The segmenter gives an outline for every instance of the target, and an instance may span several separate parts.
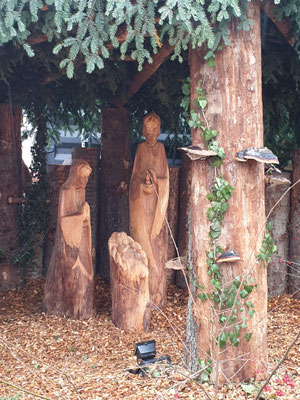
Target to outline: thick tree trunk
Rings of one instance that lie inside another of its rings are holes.
[[[290,201],[291,197],[289,192],[284,195],[289,186],[287,185],[279,185],[275,186],[266,187],[266,215],[273,209],[269,219],[273,223],[272,234],[274,241],[277,246],[277,252],[271,257],[272,261],[268,267],[268,296],[271,297],[282,295],[287,292],[288,280],[288,266],[287,261],[289,258],[289,231],[288,233],[290,214]],[[290,180],[290,173],[282,173],[286,178]],[[278,200],[283,196],[282,200],[277,204]]]
[[[205,113],[210,128],[218,130],[217,140],[225,150],[226,158],[220,172],[235,189],[232,197],[229,201],[229,208],[222,223],[222,234],[216,243],[226,249],[233,249],[240,255],[241,261],[220,264],[223,287],[229,286],[235,277],[247,278],[252,277],[256,286],[251,295],[246,298],[254,304],[255,315],[251,319],[247,313],[247,306],[243,312],[238,312],[238,321],[247,316],[247,329],[241,329],[240,343],[236,348],[228,340],[226,346],[220,350],[216,339],[225,327],[219,324],[219,318],[212,304],[208,301],[195,300],[194,306],[189,309],[199,326],[197,347],[187,341],[191,352],[186,362],[192,364],[190,358],[213,359],[213,379],[239,381],[253,377],[262,378],[266,377],[267,349],[266,335],[267,291],[267,271],[263,266],[255,263],[255,256],[261,247],[264,231],[265,220],[264,187],[264,166],[251,159],[244,163],[235,160],[235,153],[247,147],[263,147],[263,132],[261,78],[260,15],[259,2],[253,2],[248,5],[248,16],[254,23],[249,32],[237,30],[237,21],[230,24],[230,35],[231,45],[216,54],[216,66],[212,69],[204,62],[203,53],[193,49],[190,54],[191,80],[191,105],[196,96],[196,89],[201,79],[208,103]],[[210,225],[207,219],[206,212],[210,205],[206,197],[214,181],[214,168],[210,166],[208,161],[192,161],[192,172],[191,220],[192,260],[198,284],[203,285],[206,291],[212,291],[211,280],[207,273],[206,252],[212,249],[208,235]],[[192,136],[193,144],[204,144],[199,131],[193,131]],[[246,341],[244,335],[247,331],[253,333],[250,342]]]
[[[289,292],[293,294],[296,298],[300,299],[300,267],[299,269],[300,261],[300,248],[299,244],[300,238],[300,182],[294,186],[292,190],[291,213],[291,226],[290,245],[290,249],[289,282]],[[300,149],[293,150],[292,161],[293,168],[292,181],[293,184],[300,180]]]
[[[109,257],[107,244],[110,237],[113,232],[119,232],[123,231],[129,234],[129,213],[128,194],[130,178],[131,157],[130,152],[130,130],[128,114],[126,108],[107,108],[102,110],[101,149],[100,182],[100,207],[98,215],[98,243],[97,250],[98,270],[101,276],[108,281],[109,277]]]
[[[16,106],[12,107],[8,104],[0,104],[0,174],[1,178],[0,187],[0,290],[8,290],[12,288],[16,288],[19,280],[18,276],[19,272],[10,262],[10,257],[17,248],[17,220],[18,208],[21,204],[8,203],[8,197],[19,198],[22,194],[22,174],[21,151],[21,141],[20,130],[22,113],[20,107]]]
[[[149,278],[148,261],[145,253],[138,242],[136,242],[124,232],[119,233],[114,232],[108,242],[110,258],[110,278],[112,293],[112,321],[119,329],[141,332],[148,330],[150,323],[151,309],[149,291]]]

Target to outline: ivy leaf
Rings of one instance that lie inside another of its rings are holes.
[[[251,384],[241,384],[242,389],[244,390],[246,394],[251,394],[257,391],[257,389],[255,385]]]
[[[211,279],[211,283],[216,289],[220,289],[221,287],[221,281],[218,279]]]
[[[249,342],[252,336],[252,333],[247,333],[245,336],[246,341],[248,341]]]
[[[244,285],[244,288],[247,292],[248,293],[250,294],[253,290],[254,286],[250,285],[246,285],[245,287]]]
[[[248,315],[251,317],[253,317],[253,316],[255,312],[255,310],[251,309],[248,311]]]
[[[205,108],[207,104],[207,100],[203,99],[201,100],[199,100],[199,104],[200,108],[204,109]]]
[[[246,298],[248,296],[248,292],[244,289],[240,292],[240,297],[242,298]]]
[[[220,319],[220,323],[223,323],[227,321],[227,317],[225,315],[221,315],[219,321]]]
[[[219,344],[220,348],[224,347],[226,344],[227,339],[228,337],[226,333],[224,332],[222,332],[222,334],[220,336]]]

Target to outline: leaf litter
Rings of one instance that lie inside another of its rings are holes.
[[[109,285],[97,276],[95,282],[95,298],[97,314],[93,319],[77,321],[62,317],[48,316],[41,312],[44,280],[28,281],[21,290],[0,294],[0,400],[44,398],[54,400],[102,400],[107,399],[158,400],[193,399],[202,400],[214,397],[214,387],[206,383],[199,385],[184,367],[183,355],[184,351],[185,326],[188,292],[171,285],[168,289],[168,304],[163,312],[153,310],[150,331],[145,333],[125,332],[115,327],[111,320],[111,302]],[[299,319],[300,301],[286,295],[269,300],[269,311],[273,309],[268,318],[268,337],[269,373],[274,368],[299,329]],[[262,398],[271,399],[296,400],[300,392],[299,377],[299,349],[296,344],[291,350],[288,356],[270,382]],[[137,369],[137,364],[134,349],[135,343],[152,339],[156,340],[156,351],[158,357],[170,355],[172,363],[152,364],[144,378],[130,373],[129,369]],[[226,400],[254,398],[258,388],[255,382],[248,382],[243,385],[224,385],[219,389],[217,398]]]

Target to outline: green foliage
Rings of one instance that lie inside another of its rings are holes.
[[[46,231],[48,224],[48,220],[49,214],[47,202],[48,198],[48,189],[46,165],[46,157],[45,148],[47,143],[46,122],[43,115],[39,113],[37,120],[38,129],[36,135],[35,143],[32,148],[32,158],[31,173],[33,177],[33,181],[26,190],[25,199],[25,203],[22,207],[18,230],[19,243],[20,247],[15,258],[14,262],[23,272],[34,264],[36,252],[37,248],[43,244],[43,236]]]
[[[265,233],[263,241],[262,246],[259,252],[256,256],[257,260],[262,261],[264,265],[266,268],[271,261],[271,258],[272,254],[276,252],[277,248],[278,247],[274,244],[274,240],[271,234],[272,226],[273,228],[272,222],[269,222],[266,226]]]
[[[114,50],[118,48],[122,58],[130,51],[132,59],[137,61],[139,71],[146,60],[152,62],[152,54],[157,53],[159,43],[165,42],[174,47],[174,57],[182,61],[182,53],[187,50],[190,43],[193,48],[205,44],[208,50],[207,59],[211,61],[215,52],[222,43],[229,45],[229,31],[228,27],[232,17],[238,18],[240,22],[239,29],[249,30],[250,22],[246,17],[246,0],[223,0],[217,1],[213,0],[207,5],[204,1],[194,0],[167,0],[163,2],[156,0],[151,1],[139,0],[134,2],[130,0],[47,0],[45,5],[41,0],[26,0],[22,2],[15,0],[8,0],[0,3],[0,45],[12,42],[22,45],[25,52],[32,58],[35,54],[35,49],[27,41],[32,32],[39,32],[47,35],[48,41],[53,43],[52,50],[54,54],[65,52],[65,56],[62,60],[61,68],[67,68],[67,75],[72,78],[74,71],[74,61],[78,59],[84,59],[86,64],[86,71],[91,74],[96,67],[100,69],[104,68],[104,60],[108,58],[110,54],[105,44],[110,42]]]
[[[293,149],[300,146],[300,120],[298,110],[300,106],[300,61],[295,49],[291,47],[274,26],[272,22],[265,16],[262,17],[262,39],[263,43],[262,52],[263,96],[264,134],[265,145],[271,149],[279,158],[281,167],[284,167],[291,159],[291,154]]]
[[[199,364],[202,371],[203,371],[200,376],[200,379],[201,383],[207,382],[210,380],[210,376],[212,372],[212,360],[210,359],[209,358],[206,362],[204,359],[200,358],[198,361]]]

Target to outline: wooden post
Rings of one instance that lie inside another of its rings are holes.
[[[273,210],[269,219],[273,224],[272,232],[272,236],[277,247],[276,253],[271,257],[272,261],[268,267],[268,296],[271,297],[279,296],[287,293],[288,285],[288,267],[287,260],[289,260],[289,228],[290,210],[291,190],[283,196],[289,187],[289,185],[285,184],[283,185],[277,185],[266,187],[266,214],[268,214],[281,197],[282,199]],[[290,173],[282,173],[282,175],[288,179],[290,179]],[[293,261],[292,257],[290,260]]]
[[[167,216],[169,225],[173,238],[171,236],[170,231],[168,238],[168,249],[167,260],[170,260],[178,256],[177,255],[173,240],[177,243],[178,218],[179,200],[179,185],[180,167],[176,166],[169,166],[169,173],[170,187],[168,207],[167,212]],[[175,279],[175,270],[167,270],[167,279],[168,283],[174,283]]]
[[[216,54],[216,65],[212,70],[204,60],[205,51],[191,50],[190,55],[191,81],[191,105],[196,96],[196,89],[201,79],[208,103],[205,113],[210,128],[218,130],[217,140],[225,150],[226,156],[221,172],[223,176],[235,189],[232,197],[229,202],[229,208],[222,223],[222,233],[217,243],[224,248],[234,249],[241,256],[241,261],[221,264],[222,285],[228,285],[237,276],[243,277],[245,269],[254,280],[255,288],[248,299],[253,303],[255,312],[252,319],[247,314],[247,307],[240,316],[248,316],[247,325],[252,335],[251,341],[246,341],[242,331],[239,345],[235,347],[229,343],[221,350],[211,334],[217,336],[222,328],[217,317],[212,318],[212,304],[208,301],[203,302],[196,296],[194,305],[191,301],[189,311],[190,325],[198,331],[197,341],[187,332],[187,363],[194,367],[196,362],[200,357],[207,361],[210,357],[213,362],[213,377],[220,380],[239,381],[251,378],[264,379],[267,373],[267,344],[266,335],[267,319],[267,270],[261,265],[255,263],[255,256],[261,247],[264,233],[265,217],[264,190],[264,165],[251,159],[244,163],[235,160],[235,153],[247,147],[263,147],[263,130],[261,76],[260,3],[256,1],[248,4],[248,18],[254,22],[248,33],[237,29],[238,21],[233,21],[230,26],[230,38],[231,44]],[[214,168],[210,166],[208,161],[192,161],[191,224],[192,262],[198,283],[211,290],[210,278],[207,273],[206,253],[211,247],[208,235],[210,226],[205,213],[210,205],[206,197],[214,181]],[[192,132],[192,144],[204,144],[200,132],[196,130]]]
[[[182,257],[186,257],[188,253],[189,233],[189,219],[190,211],[191,189],[191,161],[187,155],[182,152],[181,154],[182,164],[180,173],[179,192],[179,204],[178,227],[178,243],[179,255]],[[182,271],[178,270],[180,271],[176,271],[176,277],[175,281],[176,285],[180,288],[186,288],[187,286],[186,280]]]
[[[110,278],[112,294],[112,321],[119,329],[141,332],[145,331],[149,329],[151,312],[149,292],[149,279],[148,261],[145,253],[138,242],[136,242],[124,232],[119,233],[114,232],[108,242],[110,258]]]
[[[100,183],[99,187],[100,195],[100,208],[98,214],[98,241],[97,250],[98,270],[101,276],[108,281],[109,278],[109,257],[107,245],[109,239],[112,233],[123,231],[129,233],[129,217],[128,194],[130,178],[131,157],[130,152],[130,130],[128,113],[125,108],[104,108],[102,112],[101,147],[100,178]]]
[[[19,272],[9,261],[7,257],[17,248],[17,222],[18,204],[9,204],[8,198],[20,197],[22,193],[22,175],[21,152],[21,141],[20,130],[22,114],[21,108],[17,106],[11,106],[8,104],[0,104],[0,174],[1,178],[0,187],[0,277],[0,290],[7,290],[17,287],[19,279]]]
[[[300,248],[299,244],[300,236],[300,181],[292,189],[291,214],[290,219],[291,223],[290,244],[290,257],[289,276],[289,292],[294,294],[294,297],[300,299],[300,270],[299,266],[300,262]],[[292,184],[296,183],[300,178],[300,149],[296,149],[293,151],[292,158],[293,171],[292,176]]]

